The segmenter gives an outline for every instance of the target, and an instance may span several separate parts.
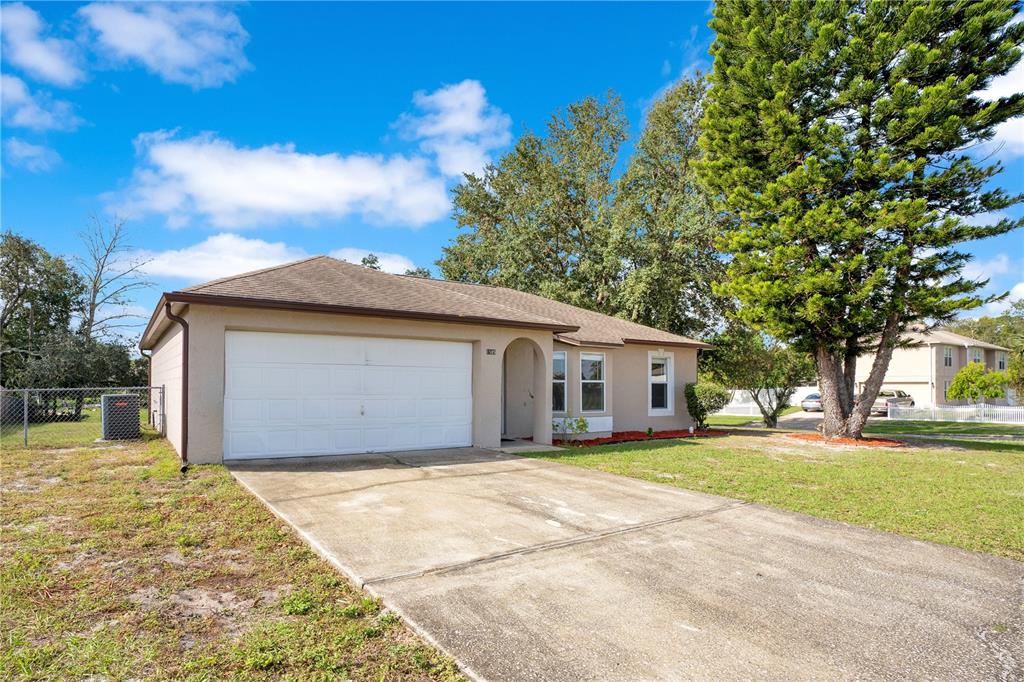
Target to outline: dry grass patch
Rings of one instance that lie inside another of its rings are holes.
[[[155,440],[118,449],[24,450],[2,452],[0,511],[0,633],[0,679],[81,679],[91,677],[118,679],[336,679],[411,680],[460,679],[453,663],[422,642],[376,601],[349,584],[218,466],[195,467],[182,477],[175,456],[164,440]]]

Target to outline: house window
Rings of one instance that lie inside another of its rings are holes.
[[[648,366],[648,412],[649,416],[665,416],[674,414],[672,385],[673,381],[672,353],[651,353],[647,354],[649,359]]]
[[[946,380],[943,385],[943,400],[946,401],[948,400],[948,391],[950,387],[950,381]]]
[[[553,352],[552,383],[552,412],[565,412],[566,408],[566,353],[562,351]]]
[[[1000,353],[998,356],[998,370],[1005,370],[1007,366],[1006,357],[1006,353]]]
[[[603,412],[605,408],[605,355],[601,353],[581,353],[580,364],[581,408],[583,412]]]
[[[943,359],[944,367],[953,367],[953,349],[950,347],[944,347],[944,355]]]
[[[982,363],[983,361],[982,351],[979,349],[972,349],[972,362]]]

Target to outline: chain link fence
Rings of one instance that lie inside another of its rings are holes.
[[[0,444],[5,448],[37,446],[56,447],[79,446],[98,441],[128,440],[142,437],[143,430],[163,435],[166,431],[166,420],[164,414],[164,387],[41,388],[31,389],[0,389]]]

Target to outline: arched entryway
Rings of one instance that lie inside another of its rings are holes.
[[[502,439],[531,439],[539,443],[546,443],[550,438],[550,381],[548,377],[548,365],[544,352],[536,342],[527,338],[518,338],[509,343],[503,354],[502,375]]]

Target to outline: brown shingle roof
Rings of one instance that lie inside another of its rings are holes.
[[[165,294],[165,300],[196,303],[244,305],[263,307],[334,310],[344,312],[427,319],[498,324],[552,330],[560,340],[575,344],[621,345],[628,342],[701,347],[711,347],[698,341],[530,294],[503,288],[389,274],[323,256],[316,257],[213,281]]]

